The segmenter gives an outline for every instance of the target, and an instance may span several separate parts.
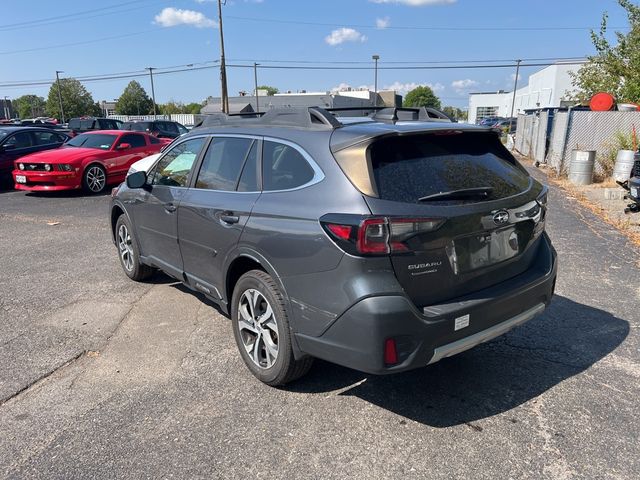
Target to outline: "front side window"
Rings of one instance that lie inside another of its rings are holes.
[[[146,143],[144,137],[138,134],[127,134],[122,136],[118,144],[119,145],[127,143],[133,148],[137,148],[146,147]]]
[[[29,147],[33,146],[33,140],[32,136],[30,132],[19,132],[14,135],[8,139],[5,143],[6,146],[13,145],[15,149],[29,148]]]
[[[196,182],[196,188],[226,191],[234,191],[244,163],[251,148],[254,142],[252,139],[240,138],[222,137],[216,138],[214,137],[209,146],[202,163]]]
[[[291,146],[284,144],[269,141],[265,141],[263,147],[263,190],[268,191],[285,190],[299,187],[311,181],[314,176],[314,170],[299,151]]]
[[[147,182],[152,185],[162,185],[180,187],[186,186],[190,171],[205,142],[205,138],[197,138],[180,143],[175,146],[166,153],[150,173]]]

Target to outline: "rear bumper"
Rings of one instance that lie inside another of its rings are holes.
[[[557,267],[556,253],[545,234],[537,260],[528,271],[510,280],[475,293],[440,304],[426,307],[420,312],[407,297],[399,295],[378,296],[366,298],[355,304],[336,320],[321,336],[314,337],[296,333],[297,343],[301,351],[312,356],[371,374],[386,374],[404,371],[428,365],[501,335],[541,313],[551,300],[555,286]],[[387,339],[394,339],[399,361],[393,365],[386,365],[384,361],[384,344]],[[456,329],[456,320],[463,325],[468,314],[468,326]]]
[[[81,188],[81,174],[74,171],[68,172],[52,171],[48,172],[40,171],[13,170],[12,174],[15,186],[15,189],[29,191],[51,191],[72,190]],[[22,175],[26,177],[26,183],[20,183],[16,182],[16,175]]]

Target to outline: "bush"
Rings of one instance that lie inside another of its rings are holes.
[[[612,175],[617,155],[619,150],[633,150],[635,145],[634,134],[618,131],[613,136],[605,145],[604,153],[598,156],[598,162],[601,169],[601,173],[604,178],[610,177]]]

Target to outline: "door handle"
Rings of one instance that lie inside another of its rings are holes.
[[[174,204],[170,203],[166,204],[164,204],[164,208],[168,213],[172,213],[176,211],[177,209],[177,208]]]
[[[224,212],[224,213],[220,215],[220,218],[221,222],[228,224],[234,224],[239,222],[239,216],[233,215],[233,212]]]

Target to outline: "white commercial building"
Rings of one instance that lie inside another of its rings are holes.
[[[513,110],[514,117],[519,112],[529,109],[561,107],[572,89],[571,78],[569,73],[577,70],[577,65],[559,63],[547,67],[542,70],[531,75],[527,85],[517,90],[515,97],[515,106]],[[476,123],[486,117],[509,117],[511,114],[513,98],[513,92],[501,91],[495,92],[471,93],[469,97],[469,123]]]

